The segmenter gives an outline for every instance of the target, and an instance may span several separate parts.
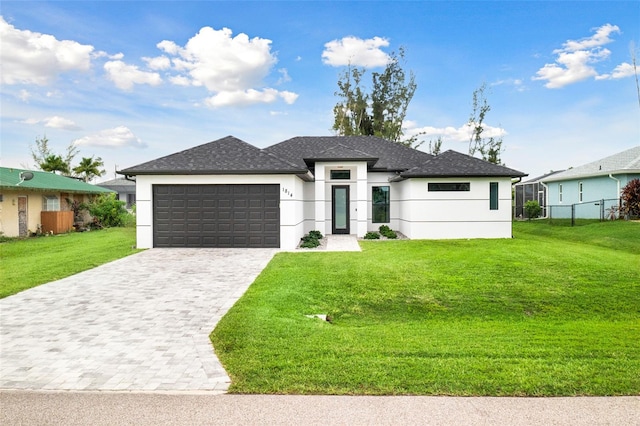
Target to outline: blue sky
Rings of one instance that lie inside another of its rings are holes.
[[[403,46],[406,51],[404,69],[413,72],[418,86],[406,116],[405,133],[425,132],[421,140],[445,139],[442,148],[468,152],[467,128],[473,91],[485,82],[491,111],[486,116],[487,134],[502,135],[505,149],[501,157],[506,165],[534,176],[596,160],[640,144],[640,108],[629,48],[633,42],[640,57],[640,2],[546,2],[441,2],[435,1],[333,2],[187,2],[46,2],[2,1],[0,8],[1,143],[0,164],[5,167],[33,166],[29,151],[36,138],[46,135],[53,151],[62,154],[71,142],[81,150],[75,161],[92,155],[103,158],[107,174],[99,180],[113,179],[115,168],[122,169],[232,134],[261,148],[297,135],[331,135],[337,78],[347,63],[366,67],[369,78],[372,71],[381,71],[389,54]]]

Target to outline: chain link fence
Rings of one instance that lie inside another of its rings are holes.
[[[572,226],[579,225],[583,223],[588,223],[594,220],[614,220],[620,218],[620,213],[621,199],[602,199],[600,200],[589,201],[568,205],[551,205],[547,206],[547,218],[553,223],[566,222]]]

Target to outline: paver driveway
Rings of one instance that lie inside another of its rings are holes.
[[[215,356],[208,336],[218,321],[244,292],[276,253],[277,249],[151,249],[58,281],[37,287],[0,300],[0,388],[10,389],[111,390],[204,390],[225,391],[230,379]]]

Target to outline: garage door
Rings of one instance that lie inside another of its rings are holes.
[[[263,247],[278,248],[280,244],[280,217],[279,200],[280,194],[279,185],[153,185],[154,247],[219,247],[224,248],[247,247]]]

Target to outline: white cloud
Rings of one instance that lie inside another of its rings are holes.
[[[31,94],[31,93],[24,89],[23,89],[19,91],[18,98],[24,102],[28,102],[32,95]]]
[[[225,91],[219,92],[213,96],[206,99],[205,103],[212,107],[235,106],[243,106],[260,103],[272,103],[281,98],[288,104],[294,103],[298,96],[297,94],[285,91],[280,92],[271,88],[267,88],[262,90],[249,89],[245,91]]]
[[[377,67],[386,66],[389,62],[391,57],[379,48],[389,46],[389,42],[386,38],[376,37],[369,39],[362,39],[351,36],[340,39],[331,41],[325,44],[325,49],[322,54],[323,63],[333,66],[344,66],[349,65],[367,67]]]
[[[54,117],[49,117],[44,119],[45,127],[60,129],[76,131],[82,128],[72,120],[57,116],[52,116]]]
[[[117,87],[124,90],[131,90],[134,84],[147,84],[152,86],[156,86],[162,83],[162,79],[158,73],[139,70],[137,66],[124,63],[123,61],[118,60],[116,61],[109,61],[105,63],[104,68],[109,79],[112,80]]]
[[[153,70],[165,70],[171,68],[171,62],[168,57],[164,56],[159,56],[154,58],[144,57],[142,58],[147,64],[148,67]]]
[[[421,135],[425,137],[436,137],[440,136],[444,141],[463,142],[469,142],[473,130],[471,125],[468,123],[456,128],[452,126],[440,127],[426,126],[422,127],[418,127],[416,123],[412,121],[405,121],[404,131],[407,136]],[[505,129],[484,124],[484,129],[481,135],[485,138],[493,137],[495,138],[502,137],[508,134]]]
[[[57,40],[54,36],[24,30],[20,30],[9,24],[0,15],[0,61],[2,65],[1,80],[3,84],[27,84],[46,85],[50,83],[61,73],[68,71],[89,71],[91,63],[91,57],[94,47],[90,45],[83,45],[74,41],[66,40]]]
[[[596,77],[597,80],[613,79],[617,79],[629,77],[635,75],[635,70],[632,64],[626,63],[622,63],[615,67],[611,74],[603,74]]]
[[[66,130],[74,131],[81,130],[81,127],[71,120],[58,116],[52,116],[41,120],[34,118],[29,118],[22,121],[23,124],[34,125],[43,123],[45,127]]]
[[[291,77],[290,77],[286,68],[282,68],[278,69],[278,71],[281,75],[276,84],[279,85],[291,81]]]
[[[112,129],[106,129],[94,134],[90,135],[74,140],[73,144],[77,146],[90,146],[99,147],[118,148],[130,146],[135,147],[146,147],[146,144],[141,141],[130,129],[124,126],[119,126]]]
[[[621,78],[631,76],[633,72],[629,73],[628,64],[619,64],[611,74],[600,74],[593,65],[606,59],[610,56],[611,50],[601,47],[614,41],[610,36],[620,32],[619,27],[611,24],[607,24],[595,29],[595,35],[579,40],[569,40],[563,44],[562,48],[553,51],[557,56],[555,63],[551,64],[546,64],[538,70],[533,80],[546,80],[545,88],[559,88],[591,78],[598,80]]]
[[[277,60],[271,49],[271,40],[255,37],[250,39],[246,34],[240,33],[234,37],[232,31],[227,28],[216,30],[210,27],[204,27],[182,47],[173,41],[165,40],[155,45],[164,53],[163,58],[167,58],[171,64],[169,80],[173,85],[203,87],[214,94],[205,100],[205,104],[214,107],[237,105],[249,105],[259,103],[270,103],[282,98],[287,103],[295,102],[299,95],[285,91],[278,91],[272,88],[262,88],[263,80],[271,71]],[[280,84],[291,81],[287,71],[283,68],[278,70],[282,75],[278,82]]]

